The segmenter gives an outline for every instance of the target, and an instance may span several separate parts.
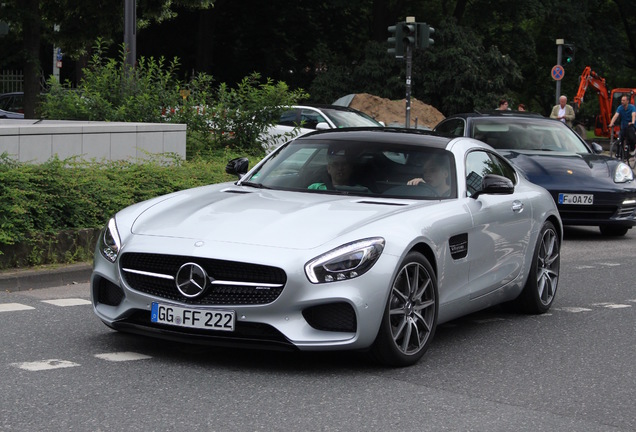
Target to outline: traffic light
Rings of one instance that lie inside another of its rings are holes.
[[[400,30],[397,32],[401,33],[403,43],[405,47],[410,44],[412,48],[416,48],[417,34],[417,30],[416,23],[404,22],[399,23]]]
[[[427,48],[435,43],[431,36],[433,35],[435,31],[434,28],[429,26],[425,23],[418,23],[417,27],[418,48],[423,49]]]
[[[387,28],[391,35],[387,40],[389,47],[387,50],[388,53],[395,56],[397,58],[402,58],[404,55],[404,48],[402,34],[402,30],[401,23],[397,23],[396,25],[390,26]]]
[[[575,52],[575,45],[573,44],[564,44],[564,58],[565,64],[571,64],[574,62]]]

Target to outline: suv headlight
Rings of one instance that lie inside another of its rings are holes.
[[[352,279],[362,275],[371,269],[383,251],[385,243],[384,239],[377,237],[357,241],[343,245],[331,251],[319,256],[308,262],[305,266],[305,272],[309,280],[314,284],[331,282]]]
[[[108,260],[113,263],[116,261],[121,247],[121,242],[117,228],[116,223],[114,218],[111,218],[101,234],[99,241],[99,249],[102,255]]]
[[[623,183],[634,180],[633,170],[626,164],[622,162],[617,165],[615,170],[614,177],[614,183]]]

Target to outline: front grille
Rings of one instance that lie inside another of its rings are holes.
[[[355,312],[351,304],[340,302],[309,307],[303,311],[303,315],[308,324],[317,330],[345,332],[355,332],[357,328],[357,322]]]
[[[579,206],[573,205],[558,205],[557,207],[562,219],[571,221],[580,220],[597,220],[599,221],[608,220],[614,216],[618,209],[616,205],[604,206],[589,206],[583,205]]]
[[[636,209],[636,205],[630,205],[624,206],[611,205],[599,206],[596,205],[592,206],[559,205],[557,206],[562,219],[570,221],[585,220],[606,221],[612,219],[626,219],[632,217]]]
[[[122,255],[120,263],[121,268],[143,272],[152,274],[142,274],[122,271],[123,278],[128,286],[135,290],[159,297],[184,303],[199,305],[251,305],[272,303],[281,294],[286,282],[286,274],[282,269],[274,267],[254,264],[196,257],[138,253],[127,253]],[[186,298],[178,291],[174,280],[154,276],[154,274],[174,277],[182,265],[191,261],[201,266],[209,276],[216,280],[238,283],[238,285],[211,285],[203,296],[195,298]],[[273,287],[240,285],[241,282],[255,284],[277,284],[281,287]]]

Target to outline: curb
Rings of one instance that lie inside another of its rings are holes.
[[[58,266],[52,266],[44,268],[19,270],[0,272],[0,290],[9,292],[18,291],[25,291],[33,289],[46,288],[82,283],[89,283],[92,270],[92,264],[88,263],[79,263],[70,265]]]

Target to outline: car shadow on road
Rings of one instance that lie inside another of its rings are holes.
[[[636,236],[636,230],[629,230],[625,236],[608,237],[600,233],[599,227],[577,226],[566,226],[564,229],[564,241],[573,240],[600,241],[614,240],[617,241],[628,241]]]

